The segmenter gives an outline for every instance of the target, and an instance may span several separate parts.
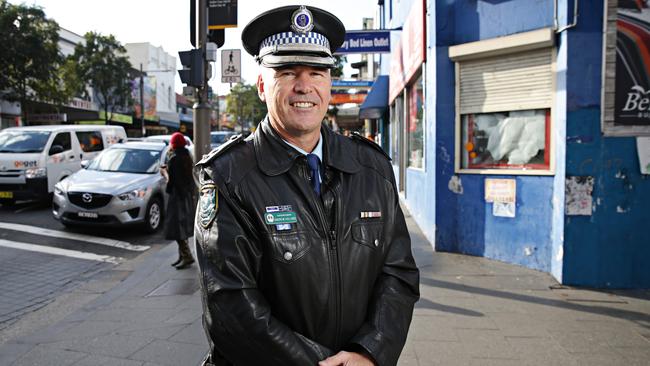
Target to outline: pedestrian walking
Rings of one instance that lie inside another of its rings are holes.
[[[190,266],[194,261],[187,239],[193,235],[193,221],[195,187],[192,174],[193,161],[186,147],[186,141],[183,134],[176,132],[171,136],[166,169],[160,170],[166,175],[168,180],[166,190],[169,196],[166,213],[165,228],[165,239],[174,240],[178,243],[179,254],[178,259],[170,265],[178,269],[184,269]]]
[[[265,12],[250,22],[242,32],[243,47],[261,64],[257,84],[259,96],[267,105],[268,114],[250,138],[237,137],[208,154],[198,163],[201,188],[195,224],[195,233],[204,309],[204,325],[211,349],[203,365],[350,365],[396,365],[407,336],[414,305],[419,297],[419,273],[412,256],[410,239],[400,205],[391,163],[380,147],[358,135],[347,137],[332,132],[323,122],[331,97],[331,68],[336,65],[332,52],[343,43],[345,28],[335,15],[311,6],[286,6]]]

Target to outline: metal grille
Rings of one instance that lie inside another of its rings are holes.
[[[23,172],[22,170],[7,170],[3,171],[0,171],[0,177],[7,177],[11,178],[20,177]]]
[[[551,47],[543,49],[484,59],[466,61],[459,63],[460,80],[460,114],[485,113],[505,111],[550,108],[553,100],[553,84],[552,51]]]
[[[99,208],[105,206],[109,203],[113,196],[111,195],[95,193],[83,192],[68,192],[68,198],[71,203],[77,206],[87,209],[92,209]]]

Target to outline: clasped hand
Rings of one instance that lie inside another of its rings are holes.
[[[374,366],[374,363],[366,356],[362,354],[358,353],[342,351],[339,353],[319,362],[318,366]]]

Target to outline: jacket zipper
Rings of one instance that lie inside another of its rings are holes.
[[[341,293],[340,266],[338,252],[336,231],[339,215],[339,211],[340,205],[337,201],[336,187],[332,191],[335,208],[334,223],[334,229],[329,228],[325,216],[324,208],[322,200],[314,195],[317,203],[316,206],[323,233],[324,233],[327,239],[331,278],[333,283],[333,289],[335,304],[335,341],[336,349],[340,348],[341,308]],[[305,166],[302,173],[309,178],[309,173]]]
[[[336,298],[337,303],[336,316],[336,334],[335,343],[339,350],[342,346],[340,343],[341,330],[342,298],[342,284],[340,266],[340,258],[337,243],[337,233],[336,231],[339,226],[338,221],[340,217],[340,212],[341,206],[337,199],[338,195],[338,186],[335,185],[331,190],[333,197],[333,203],[335,206],[335,211],[333,221],[334,227],[330,232],[331,237],[330,239],[333,243],[332,247],[334,251],[335,268]]]

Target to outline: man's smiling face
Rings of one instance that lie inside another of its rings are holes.
[[[329,69],[302,65],[295,65],[275,69],[263,68],[257,82],[259,97],[266,103],[271,123],[281,134],[286,133],[292,136],[300,136],[318,131],[325,115],[331,98],[331,77]]]

